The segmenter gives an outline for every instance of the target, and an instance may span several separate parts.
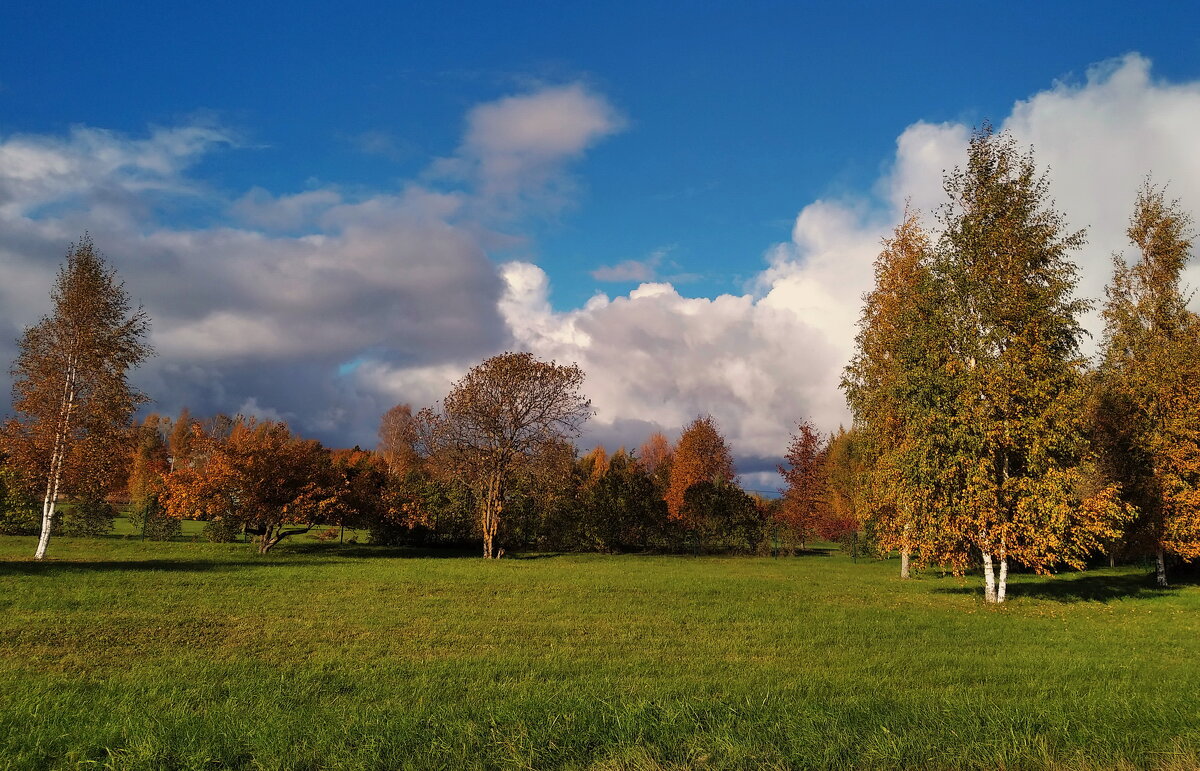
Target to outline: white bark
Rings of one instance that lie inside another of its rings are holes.
[[[996,603],[996,593],[995,576],[993,572],[993,561],[990,553],[984,552],[982,556],[983,560],[983,568],[985,584],[985,601],[989,603]]]
[[[1159,587],[1166,587],[1169,585],[1167,579],[1164,550],[1160,547],[1156,550],[1156,582]]]
[[[996,603],[1002,603],[1005,601],[1007,581],[1008,565],[1006,556],[1001,556],[999,567],[999,576],[996,591]]]
[[[900,576],[902,579],[906,579],[910,577],[910,551],[906,548],[901,551],[901,559]]]
[[[76,367],[73,357],[66,374],[60,411],[60,421],[57,427],[48,471],[46,493],[44,498],[41,531],[37,548],[35,552],[35,559],[44,559],[50,539],[66,453],[72,416],[76,399],[75,381],[76,377]]]

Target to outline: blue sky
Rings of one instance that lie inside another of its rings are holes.
[[[38,309],[27,299],[60,258],[73,228],[88,227],[159,321],[161,359],[144,377],[161,408],[240,409],[282,416],[328,441],[372,443],[372,419],[395,400],[427,401],[463,368],[492,350],[519,346],[612,369],[613,361],[589,355],[601,334],[588,301],[601,291],[630,326],[618,345],[641,370],[600,383],[596,441],[625,442],[652,428],[676,429],[683,415],[711,411],[728,426],[748,466],[765,467],[795,419],[811,414],[830,428],[844,418],[837,399],[781,392],[796,374],[771,378],[780,353],[718,363],[719,383],[698,384],[704,364],[769,322],[745,319],[781,280],[841,283],[812,267],[822,260],[847,266],[847,286],[862,283],[862,253],[894,219],[896,184],[912,184],[919,199],[935,161],[919,182],[902,169],[920,155],[897,144],[913,126],[932,126],[930,143],[945,148],[984,118],[1028,129],[1020,138],[1047,144],[1047,163],[1060,156],[1050,124],[1080,116],[1080,135],[1094,134],[1095,100],[1163,105],[1165,120],[1181,120],[1200,72],[1200,7],[1184,3],[951,3],[457,4],[107,4],[47,2],[0,10],[0,144],[0,178],[28,191],[30,175],[56,167],[47,154],[74,159],[86,182],[37,186],[38,204],[15,208],[0,254],[9,282],[24,288],[3,313],[12,338]],[[333,318],[352,307],[377,308],[390,334],[355,342],[349,333],[311,351],[278,337],[279,313],[306,308]],[[276,296],[251,295],[219,282],[179,298],[164,289],[173,274],[186,281],[191,260],[228,260],[223,275],[299,282]],[[494,127],[526,110],[575,111],[564,131],[497,154]],[[800,335],[794,356],[813,360],[812,389],[828,388],[844,341]],[[370,259],[425,276],[430,263],[462,270],[416,289],[396,284],[397,308],[389,305]],[[1157,122],[1149,117],[1097,145],[1102,153],[1138,156]],[[698,358],[658,363],[637,341],[669,331]],[[794,408],[772,429],[754,407],[760,385]],[[1169,155],[1170,143],[1148,171],[1171,176],[1193,160]],[[796,298],[789,310],[810,328],[822,304]],[[663,395],[647,394],[641,371],[664,368]],[[1097,205],[1086,225],[1112,232],[1108,207]],[[1059,197],[1064,201],[1096,180],[1070,178]],[[244,295],[217,315],[204,297]],[[264,341],[262,350],[232,348],[221,336]],[[671,326],[682,317],[711,317],[710,327]],[[458,315],[431,321],[430,298]],[[520,170],[498,177],[490,163],[519,163]],[[304,306],[316,286],[337,296]],[[253,243],[278,256],[255,265]],[[366,283],[337,283],[349,269]],[[91,162],[125,152],[114,165]],[[398,218],[412,227],[388,232]]]

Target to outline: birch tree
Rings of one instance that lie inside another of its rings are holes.
[[[1038,170],[1030,152],[1019,152],[1013,138],[985,127],[971,138],[966,165],[948,174],[945,186],[951,200],[942,213],[943,232],[932,269],[941,286],[939,324],[948,332],[947,388],[929,407],[936,417],[927,423],[942,448],[933,473],[943,527],[955,539],[927,544],[929,551],[961,567],[977,555],[982,562],[987,602],[1004,602],[1010,560],[1046,573],[1061,563],[1080,567],[1088,554],[1099,549],[1115,532],[1120,516],[1115,486],[1092,489],[1084,431],[1084,359],[1078,350],[1082,331],[1077,320],[1088,304],[1074,298],[1077,270],[1070,255],[1084,244],[1084,231],[1072,231],[1049,199],[1047,177]]]
[[[46,555],[59,501],[64,497],[113,488],[125,482],[124,478],[111,478],[110,458],[126,456],[132,414],[147,398],[127,382],[127,373],[152,353],[145,341],[150,322],[141,308],[133,312],[124,287],[87,235],[70,247],[51,292],[53,312],[25,331],[19,342],[19,353],[11,368],[15,417],[5,425],[4,441],[14,464],[28,485],[37,487],[42,501],[41,532],[35,554],[38,560]]]
[[[592,415],[591,404],[579,391],[585,374],[578,366],[539,361],[530,352],[504,353],[490,358],[473,368],[453,385],[438,411],[426,408],[417,417],[422,444],[438,469],[468,481],[474,489],[478,505],[485,560],[499,557],[497,538],[506,501],[516,479],[538,472],[536,467],[559,443],[578,436],[586,419]]]
[[[1130,265],[1121,257],[1114,258],[1114,273],[1104,311],[1106,327],[1099,380],[1101,409],[1098,434],[1104,448],[1109,476],[1121,485],[1123,497],[1138,514],[1131,534],[1136,546],[1154,552],[1158,585],[1167,586],[1166,554],[1173,554],[1186,559],[1200,558],[1200,317],[1186,308],[1189,297],[1182,285],[1182,273],[1191,256],[1192,243],[1191,220],[1176,201],[1166,200],[1163,190],[1148,183],[1139,192],[1127,235],[1138,250],[1138,259]]]

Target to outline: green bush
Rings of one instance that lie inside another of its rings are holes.
[[[63,535],[74,536],[94,536],[105,535],[111,532],[117,515],[116,509],[105,501],[99,500],[86,500],[69,507],[64,507],[61,519],[61,531]]]
[[[202,531],[202,535],[207,541],[217,543],[227,543],[236,541],[241,531],[241,525],[235,522],[226,520],[215,520],[206,523]]]

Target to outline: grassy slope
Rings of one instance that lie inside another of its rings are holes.
[[[58,539],[48,565],[25,561],[33,539],[0,537],[0,767],[58,767],[92,759],[122,768],[657,767],[814,767],[1032,768],[1193,767],[1200,761],[1200,587],[1155,592],[1139,571],[1105,570],[1048,580],[1017,575],[1008,607],[985,608],[973,583],[930,577],[905,583],[894,578],[895,563],[853,563],[839,556],[784,559],[568,556],[523,559],[421,558],[402,551],[300,543],[260,559],[245,546]]]

